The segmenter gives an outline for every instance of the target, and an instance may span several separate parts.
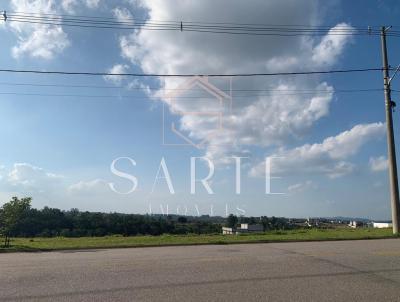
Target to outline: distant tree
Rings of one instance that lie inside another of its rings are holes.
[[[278,219],[274,216],[272,216],[271,219],[271,225],[273,229],[277,229]]]
[[[179,216],[181,217],[178,217],[178,222],[181,223],[187,223],[187,218],[183,216]]]
[[[267,216],[262,216],[261,219],[261,223],[263,226],[263,230],[264,232],[270,228],[269,224],[269,220]]]
[[[232,214],[230,214],[227,218],[227,225],[228,227],[235,228],[238,222],[238,217]]]
[[[5,248],[10,246],[10,238],[13,234],[18,228],[18,225],[31,209],[31,198],[29,197],[19,199],[16,197],[12,197],[11,201],[4,204],[0,209],[0,231],[5,239],[4,244]]]
[[[226,219],[220,218],[216,219],[205,215],[198,217],[190,217],[171,215],[169,217],[164,215],[147,215],[116,213],[106,213],[82,211],[75,209],[64,211],[58,209],[46,207],[39,209],[30,208],[30,203],[23,206],[25,199],[20,200],[14,199],[9,203],[4,205],[0,210],[0,235],[5,235],[6,239],[6,244],[9,244],[9,237],[52,237],[57,236],[74,237],[115,235],[132,236],[146,234],[150,235],[173,234],[187,234],[191,233],[200,234],[204,234],[219,233],[222,223],[226,222]],[[16,205],[25,210],[17,211]],[[12,215],[9,213],[21,213],[21,215]],[[20,217],[13,220],[9,217]]]

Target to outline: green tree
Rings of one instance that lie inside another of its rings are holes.
[[[179,216],[181,217],[178,217],[178,222],[181,223],[187,223],[187,218],[183,216]]]
[[[19,223],[24,216],[28,213],[31,208],[31,202],[32,198],[28,197],[20,199],[16,197],[12,197],[11,201],[4,204],[0,209],[0,231],[5,239],[4,244],[5,248],[10,246],[10,238],[17,229]]]
[[[232,228],[236,228],[236,226],[238,222],[238,217],[232,214],[230,214],[227,218],[227,226]]]
[[[269,220],[267,216],[262,216],[261,219],[261,223],[263,226],[263,230],[264,232],[268,230],[270,228],[269,224]]]
[[[273,215],[270,221],[271,225],[273,229],[278,229],[278,219],[274,216]]]

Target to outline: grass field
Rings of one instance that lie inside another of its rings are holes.
[[[95,237],[65,238],[66,237],[43,238],[13,238],[11,242],[11,247],[6,249],[1,246],[0,251],[49,251],[54,250],[77,249],[109,248],[126,247],[164,246],[173,245],[221,244],[248,243],[275,242],[300,241],[346,240],[355,239],[365,239],[388,238],[393,237],[391,229],[369,229],[365,228],[355,229],[346,229],[306,229],[282,231],[273,231],[260,234],[232,235],[174,235],[125,237],[117,236]]]

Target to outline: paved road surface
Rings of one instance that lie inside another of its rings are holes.
[[[0,301],[242,301],[400,301],[400,240],[391,239],[385,240],[326,242],[232,245],[122,249],[37,253],[0,254]]]

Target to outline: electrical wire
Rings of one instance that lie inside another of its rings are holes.
[[[249,23],[220,22],[209,22],[193,21],[189,21],[181,20],[185,23],[194,24],[206,24],[229,25],[236,25],[245,26],[243,25],[252,26],[270,26],[293,27],[323,28],[330,29],[336,25],[325,26],[321,26],[300,24],[282,24],[278,25],[274,24]],[[116,18],[115,17],[99,16],[75,15],[61,14],[39,13],[15,12],[7,12],[7,14],[12,14],[26,16],[47,16],[67,18],[71,17],[73,18],[101,20],[116,20]],[[119,18],[117,20],[121,20],[138,22],[147,22],[148,20],[131,17],[125,17]],[[182,21],[178,21],[164,20],[162,21],[158,20],[153,20],[154,22],[163,23],[179,23]],[[367,28],[367,26],[361,26],[359,25],[354,27],[363,28]],[[372,28],[377,28],[381,26],[373,25]],[[394,25],[393,28],[399,28],[400,26]]]
[[[33,70],[11,69],[0,69],[0,72],[15,73],[45,74],[54,75],[72,75],[95,76],[115,76],[138,77],[193,77],[197,76],[202,77],[248,77],[271,76],[284,76],[307,75],[330,74],[339,74],[350,73],[363,72],[382,71],[384,68],[360,68],[358,69],[340,69],[336,70],[314,71],[281,72],[263,73],[246,73],[224,74],[174,74],[132,73],[120,73],[98,72],[84,72],[62,71],[51,71]]]
[[[274,25],[243,23],[204,22],[162,21],[152,21],[129,18],[119,19],[103,17],[73,16],[69,15],[41,14],[15,12],[7,14],[7,21],[58,26],[68,26],[86,28],[133,30],[159,30],[180,31],[210,33],[224,34],[245,35],[282,36],[299,36],[308,35],[312,36],[321,35],[380,35],[380,30],[373,27],[357,27],[337,26],[333,27],[321,26],[299,25]],[[400,31],[392,30],[386,35],[395,36],[400,36]]]
[[[181,88],[174,88],[150,87],[133,87],[121,86],[91,85],[81,85],[59,84],[50,84],[28,83],[2,82],[0,82],[0,85],[7,86],[17,86],[40,87],[65,88],[82,88],[105,89],[121,89],[129,91],[131,90],[148,91],[166,92],[173,91],[187,91],[187,89]],[[320,93],[328,92],[327,90],[315,89],[220,89],[221,91],[226,92],[285,92],[308,93]],[[366,89],[335,89],[334,92],[337,93],[370,92],[377,91],[383,91],[383,88],[370,88]],[[203,89],[195,88],[191,88],[190,91],[204,91]]]
[[[34,93],[12,92],[0,92],[0,95],[32,96],[47,97],[61,97],[84,98],[89,98],[124,99],[128,98],[134,100],[148,99],[152,97],[160,99],[165,98],[165,96],[156,96],[158,95],[150,96],[124,95],[102,95],[80,94],[64,94],[42,93]],[[235,95],[231,97],[236,100],[238,99],[255,100],[261,97],[278,96],[287,96],[310,95],[330,95],[336,93],[344,93],[339,91],[316,91],[312,92],[307,92],[285,93],[254,94],[246,95]],[[184,100],[193,99],[208,99],[211,97],[203,96],[187,96],[181,97],[177,96],[172,99],[180,99]],[[368,90],[354,90],[350,92],[360,92],[383,91],[383,89],[370,89]]]

